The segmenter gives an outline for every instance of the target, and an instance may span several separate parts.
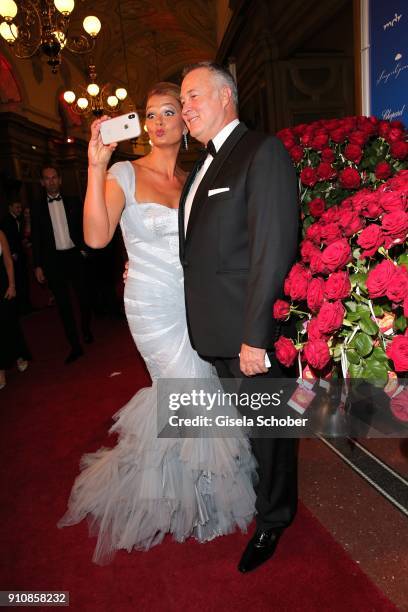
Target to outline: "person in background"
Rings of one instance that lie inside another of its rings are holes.
[[[83,248],[82,205],[79,198],[61,195],[61,176],[54,166],[47,166],[42,169],[41,182],[46,192],[42,200],[35,203],[31,210],[31,233],[35,276],[39,283],[47,282],[54,295],[59,315],[71,349],[65,361],[67,365],[83,355],[83,351],[75,317],[69,288],[74,288],[80,307],[82,336],[85,343],[91,343],[93,339],[90,326],[91,320],[90,299],[87,282]]]
[[[32,311],[32,307],[30,302],[26,255],[24,247],[24,227],[23,208],[21,202],[13,198],[8,205],[8,212],[3,220],[1,227],[6,236],[14,264],[14,269],[17,297],[16,297],[18,309],[20,314],[27,313]]]
[[[16,291],[13,261],[7,239],[4,232],[0,231],[0,390],[6,386],[6,379],[5,370],[15,362],[19,371],[22,372],[27,369],[30,355],[26,342],[19,323],[16,304]]]

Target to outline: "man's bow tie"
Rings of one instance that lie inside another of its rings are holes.
[[[61,195],[58,194],[57,196],[53,197],[48,196],[48,203],[50,203],[54,201],[61,201],[62,199]]]
[[[207,153],[214,157],[217,155],[217,151],[214,144],[212,140],[209,140],[207,144],[206,149]]]

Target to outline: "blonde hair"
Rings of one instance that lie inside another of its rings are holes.
[[[179,103],[181,106],[180,97],[180,86],[174,83],[170,82],[159,82],[154,85],[148,92],[146,98],[146,104],[150,97],[157,95],[168,95],[174,97]]]

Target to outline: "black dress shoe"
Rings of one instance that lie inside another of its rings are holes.
[[[83,335],[84,342],[87,344],[91,344],[94,340],[93,334],[89,331],[88,332],[84,332]]]
[[[258,530],[249,542],[242,556],[238,566],[238,570],[243,573],[244,573],[254,570],[270,558],[271,558],[274,553],[281,535],[282,531],[277,529],[270,529],[268,530]]]
[[[73,348],[65,360],[65,364],[67,365],[75,361],[82,356],[83,356],[84,353],[81,347],[76,347],[78,348]]]

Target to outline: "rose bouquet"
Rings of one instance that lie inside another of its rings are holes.
[[[373,117],[347,117],[340,119],[321,120],[281,130],[277,135],[288,150],[297,170],[299,180],[304,230],[322,215],[323,211],[340,202],[362,188],[375,189],[398,171],[407,167],[408,153],[408,144],[403,124],[398,121],[383,121]]]
[[[401,373],[408,371],[408,331],[407,327],[408,307],[408,170],[400,169],[391,179],[379,185],[376,178],[371,185],[377,189],[364,188],[343,199],[340,204],[332,201],[330,207],[325,203],[304,227],[304,235],[300,248],[300,260],[293,265],[284,283],[284,292],[288,299],[275,301],[273,316],[279,320],[286,320],[293,315],[297,317],[297,338],[295,342],[281,335],[275,345],[277,359],[284,365],[291,366],[297,358],[302,367],[307,365],[313,374],[323,377],[329,374],[341,374],[345,377],[369,379],[385,385],[390,371]],[[327,185],[329,195],[338,188]]]

